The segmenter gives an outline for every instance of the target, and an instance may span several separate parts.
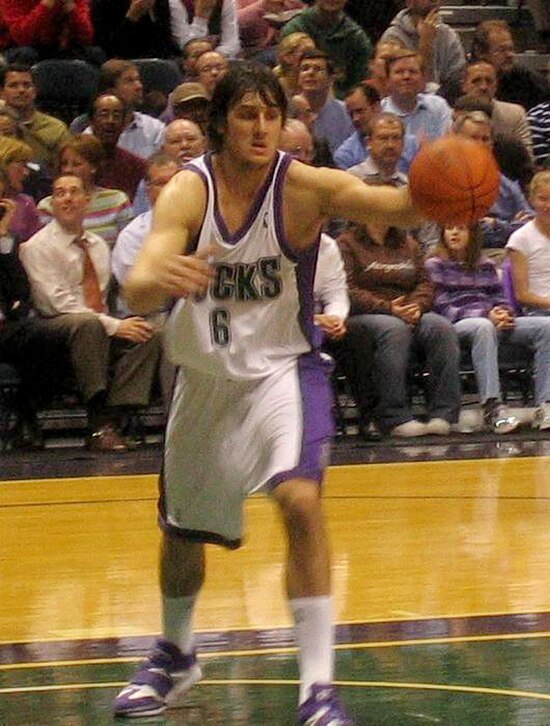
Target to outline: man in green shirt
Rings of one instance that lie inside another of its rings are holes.
[[[371,54],[372,45],[364,30],[343,11],[347,0],[315,0],[314,6],[304,10],[283,27],[282,37],[294,32],[305,32],[313,39],[317,47],[327,53],[336,68],[336,79],[335,88],[337,95],[341,97],[345,91],[358,84],[366,76],[368,60]]]
[[[0,73],[0,95],[4,102],[5,106],[13,112],[17,119],[21,137],[33,150],[33,160],[43,165],[51,171],[55,166],[60,148],[71,136],[66,125],[61,120],[37,110],[35,104],[37,92],[31,69],[26,66],[14,64],[5,67]]]

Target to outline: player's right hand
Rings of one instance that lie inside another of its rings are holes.
[[[215,272],[214,268],[209,261],[209,250],[207,249],[195,255],[170,255],[164,260],[163,268],[160,272],[159,281],[164,292],[173,297],[187,297],[191,295],[200,297],[206,294],[208,287],[214,276]]]

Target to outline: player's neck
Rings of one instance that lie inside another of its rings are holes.
[[[222,151],[213,157],[214,170],[218,181],[222,183],[230,193],[234,194],[240,198],[247,197],[253,198],[268,176],[272,167],[273,160],[268,164],[260,166],[255,166],[233,156],[230,152]]]

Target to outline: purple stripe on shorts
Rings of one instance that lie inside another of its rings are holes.
[[[267,488],[272,489],[283,482],[298,478],[312,480],[321,483],[328,463],[331,442],[334,432],[334,424],[332,412],[332,387],[330,377],[333,365],[331,359],[325,358],[316,352],[301,355],[298,360],[298,375],[301,394],[303,413],[301,450],[298,463],[293,469],[275,474],[268,483]]]

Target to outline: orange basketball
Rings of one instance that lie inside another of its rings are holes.
[[[423,145],[414,159],[409,170],[410,193],[414,206],[427,218],[445,225],[470,225],[483,217],[494,203],[499,193],[500,172],[491,150],[479,142],[457,135],[449,135]]]

